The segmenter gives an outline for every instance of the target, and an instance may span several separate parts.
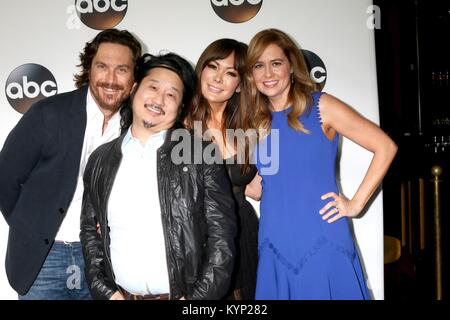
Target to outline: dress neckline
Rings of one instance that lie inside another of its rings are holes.
[[[277,114],[283,114],[283,113],[285,114],[290,112],[292,108],[292,106],[290,106],[282,110],[278,111],[271,111],[272,115]]]

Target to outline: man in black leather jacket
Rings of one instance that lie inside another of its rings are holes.
[[[221,299],[227,292],[233,267],[235,250],[234,241],[236,226],[231,189],[223,165],[194,161],[199,155],[193,152],[203,152],[205,144],[181,129],[179,124],[195,90],[195,74],[188,62],[176,54],[170,53],[159,56],[144,55],[138,65],[135,84],[128,104],[122,108],[122,135],[117,139],[100,147],[92,154],[86,168],[84,178],[84,191],[80,238],[86,263],[86,275],[93,297],[97,299]],[[186,148],[182,148],[182,162],[173,148],[180,146],[174,137],[179,135],[181,131]],[[201,149],[193,148],[200,143]]]

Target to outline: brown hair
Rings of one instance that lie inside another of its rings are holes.
[[[250,84],[250,94],[251,102],[254,106],[256,110],[254,120],[256,128],[270,131],[272,118],[269,99],[257,90],[253,77],[252,71],[253,67],[263,52],[269,45],[274,44],[281,48],[289,61],[293,70],[292,81],[289,91],[289,99],[292,105],[292,108],[288,115],[288,122],[290,127],[297,131],[308,133],[299,120],[300,116],[311,107],[312,103],[311,93],[318,90],[318,86],[311,80],[306,63],[300,48],[286,33],[276,29],[267,29],[257,33],[251,40],[249,46],[246,65],[247,69],[246,75]]]
[[[89,82],[89,75],[93,58],[96,54],[101,43],[111,43],[120,44],[128,47],[132,51],[134,67],[138,59],[141,55],[142,48],[139,42],[131,33],[126,30],[111,29],[107,29],[97,34],[97,35],[94,39],[86,43],[83,52],[79,54],[80,64],[76,66],[82,68],[81,72],[73,76],[77,89]]]
[[[232,97],[228,100],[223,114],[222,133],[225,142],[233,145],[236,150],[241,150],[238,145],[239,141],[230,141],[226,134],[226,129],[241,129],[245,132],[248,129],[253,128],[248,100],[249,85],[245,78],[245,64],[248,46],[246,44],[233,39],[223,38],[212,42],[203,52],[199,58],[195,68],[198,84],[196,92],[185,122],[188,129],[193,130],[195,121],[201,121],[203,129],[207,128],[207,122],[211,117],[211,108],[207,100],[203,97],[200,82],[201,74],[204,68],[212,61],[221,60],[227,58],[230,54],[234,53],[234,57],[235,63],[234,67],[237,71],[240,79],[240,93],[235,92]],[[250,143],[246,139],[244,148],[245,152],[244,166],[241,169],[245,171],[249,163],[250,149]]]

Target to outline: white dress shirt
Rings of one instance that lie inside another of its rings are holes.
[[[111,259],[116,283],[129,292],[140,295],[169,293],[169,281],[164,236],[163,232],[157,178],[157,150],[164,142],[166,131],[150,136],[144,147],[137,138],[133,138],[130,127],[122,143],[122,149],[123,157],[114,182],[108,203],[108,225],[110,229],[110,245]]]
[[[86,128],[83,142],[83,146],[80,161],[80,165],[76,189],[73,198],[63,221],[56,236],[56,240],[72,242],[79,241],[80,225],[80,217],[82,205],[82,199],[84,190],[83,181],[83,174],[89,157],[94,150],[99,146],[116,138],[120,135],[120,115],[118,112],[113,115],[103,133],[102,131],[104,116],[91,95],[91,91],[88,89],[86,105],[87,119]]]

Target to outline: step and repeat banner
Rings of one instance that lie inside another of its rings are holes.
[[[256,32],[268,28],[278,28],[290,34],[301,46],[309,64],[311,77],[323,86],[323,90],[338,97],[375,123],[379,122],[374,40],[374,29],[377,25],[377,11],[370,0],[200,0],[193,1],[175,0],[11,0],[0,12],[0,34],[2,42],[0,73],[0,147],[15,124],[34,102],[47,97],[74,89],[73,75],[77,72],[78,56],[87,41],[91,40],[100,30],[113,27],[130,30],[142,42],[145,52],[156,54],[167,51],[175,51],[195,64],[202,50],[214,40],[225,37],[233,38],[247,43]],[[383,223],[382,198],[380,193],[362,218],[353,221],[354,231],[362,257],[369,286],[375,299],[383,299]],[[353,196],[370,162],[372,154],[344,138],[341,148],[339,185],[347,196]],[[16,299],[17,295],[9,286],[2,261],[0,265],[0,299]],[[7,223],[0,218],[0,259],[4,261],[8,231]],[[258,203],[252,202],[258,211]]]

